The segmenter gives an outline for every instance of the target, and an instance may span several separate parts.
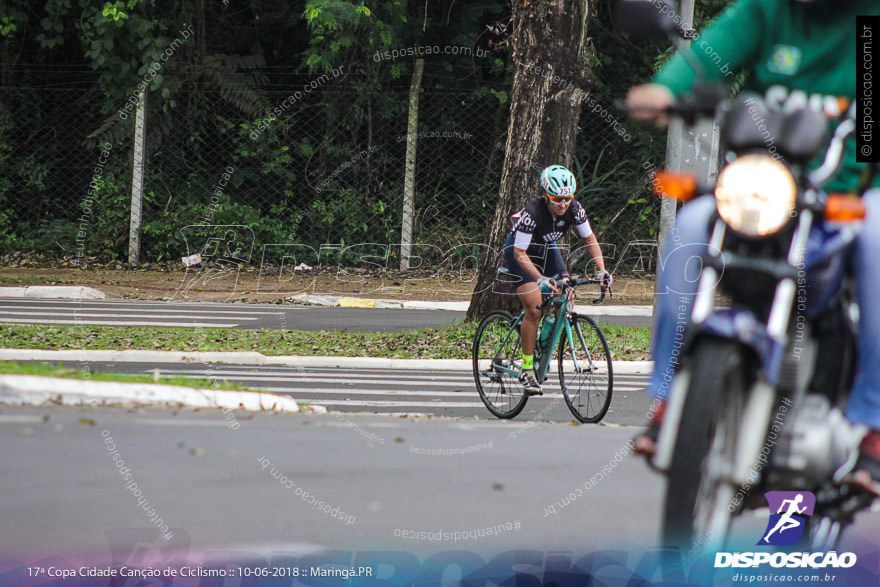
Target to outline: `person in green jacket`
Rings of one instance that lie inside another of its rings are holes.
[[[762,95],[768,107],[787,110],[806,106],[820,111],[832,120],[844,114],[857,96],[857,43],[861,43],[856,27],[857,15],[880,15],[880,3],[875,0],[739,0],[726,9],[702,34],[695,34],[690,47],[703,66],[706,82],[728,81],[739,71],[745,71],[744,90]],[[880,489],[880,294],[880,270],[880,188],[880,175],[862,198],[869,211],[863,229],[850,251],[860,304],[859,355],[856,377],[847,408],[847,419],[870,428],[861,444],[855,477],[876,492]],[[660,295],[655,321],[653,356],[655,363],[649,390],[657,406],[646,433],[636,439],[636,451],[651,456],[677,360],[674,350],[677,315],[682,315],[680,304],[684,301],[689,317],[697,282],[696,275],[687,275],[686,256],[670,255],[657,280],[658,291],[675,291],[676,295]],[[694,87],[695,73],[680,54],[675,54],[654,78],[653,82],[630,88],[626,102],[635,118],[665,124],[667,118],[661,111]],[[716,208],[713,196],[703,196],[683,207],[676,220],[675,242],[667,241],[665,250],[709,241],[708,220]],[[865,165],[856,161],[856,142],[850,139],[845,147],[843,164],[837,174],[823,187],[830,192],[856,192]]]

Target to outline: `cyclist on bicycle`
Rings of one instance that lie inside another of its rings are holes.
[[[530,395],[541,395],[541,386],[534,373],[534,352],[539,321],[541,315],[542,285],[554,293],[560,292],[556,281],[566,279],[569,275],[556,241],[563,236],[568,228],[573,225],[586,246],[587,250],[597,267],[603,290],[612,284],[612,276],[606,269],[601,249],[588,221],[585,210],[574,198],[576,183],[574,175],[563,165],[552,165],[541,171],[540,184],[545,194],[528,201],[523,209],[512,216],[514,225],[505,245],[505,258],[509,272],[519,278],[517,291],[525,313],[521,328],[523,372],[522,379],[525,392]]]

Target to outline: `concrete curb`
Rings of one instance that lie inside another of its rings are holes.
[[[469,302],[402,301],[398,300],[361,298],[300,294],[290,298],[304,304],[334,307],[388,309],[439,310],[466,312],[469,306]],[[588,315],[597,316],[611,315],[620,316],[653,316],[653,306],[634,306],[582,304],[575,306],[576,310]]]
[[[297,402],[289,398],[266,393],[208,390],[171,385],[93,381],[22,375],[0,375],[0,404],[15,405],[39,405],[52,404],[73,406],[122,405],[206,408],[230,410],[265,411],[296,413],[301,411]],[[324,406],[310,406],[307,410],[313,413],[327,413]]]
[[[467,310],[470,302],[441,302],[419,301],[406,301],[386,299],[373,299],[349,297],[300,294],[290,298],[303,304],[332,307],[355,308],[396,309],[439,310],[458,311],[463,312]]]
[[[299,294],[290,298],[302,304],[335,307],[416,310],[437,310],[466,312],[470,302],[417,301],[330,296]],[[108,299],[102,291],[90,287],[80,286],[24,286],[22,287],[0,287],[0,297],[40,299],[76,299],[85,300]],[[595,305],[582,304],[575,306],[576,310],[591,316],[652,316],[653,312],[652,306]]]
[[[0,287],[0,297],[48,298],[53,299],[106,299],[106,295],[101,291],[90,287],[80,286],[25,286],[21,287]]]
[[[267,356],[257,352],[192,352],[125,350],[47,350],[25,349],[0,349],[0,360],[11,361],[27,361],[34,360],[64,362],[128,362],[151,363],[228,363],[259,366],[320,367],[433,370],[468,371],[472,370],[472,362],[467,359],[396,359],[377,357],[290,356]],[[614,373],[625,374],[649,373],[653,365],[652,361],[613,361]]]

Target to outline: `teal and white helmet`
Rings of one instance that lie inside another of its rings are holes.
[[[540,177],[540,184],[547,194],[558,197],[572,198],[576,190],[576,180],[572,172],[562,165],[551,165],[543,170]]]

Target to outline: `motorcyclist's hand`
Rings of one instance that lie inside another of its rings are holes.
[[[659,84],[649,83],[632,87],[627,93],[626,102],[631,117],[637,121],[652,122],[658,126],[666,126],[670,119],[664,110],[674,103],[675,97],[668,88]]]

